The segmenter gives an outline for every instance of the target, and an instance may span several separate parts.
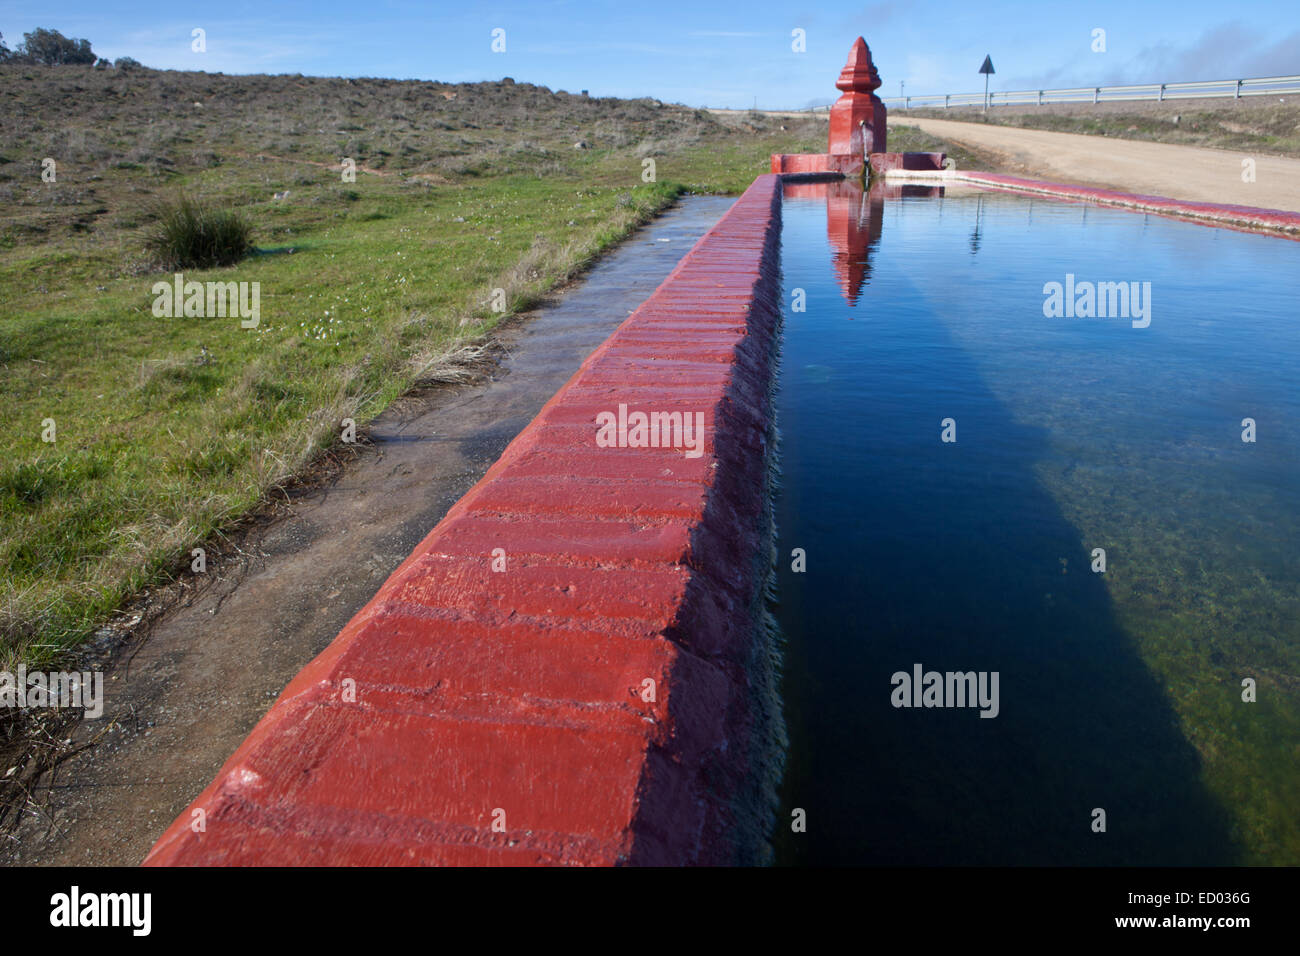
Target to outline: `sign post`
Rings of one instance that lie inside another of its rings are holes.
[[[985,75],[985,90],[984,97],[983,112],[987,113],[988,103],[988,90],[989,76],[995,72],[990,55],[986,55],[983,63],[978,72]]]

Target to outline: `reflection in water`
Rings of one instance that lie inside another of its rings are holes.
[[[824,199],[826,206],[827,235],[832,247],[832,263],[844,299],[851,305],[856,304],[869,280],[871,272],[870,258],[881,237],[884,204],[886,200],[907,197],[943,197],[943,187],[878,182],[865,192],[855,179],[841,180],[786,184],[782,194],[788,199]]]
[[[777,503],[779,620],[786,639],[784,695],[790,740],[782,820],[805,810],[807,831],[778,830],[778,860],[789,863],[1164,864],[1300,861],[1296,815],[1300,653],[1297,457],[1300,407],[1293,385],[1300,334],[1285,316],[1299,291],[1298,244],[1041,201],[993,195],[918,202],[837,183],[786,187],[781,260],[787,289],[805,288],[809,309],[786,317],[777,405],[782,479]],[[1043,321],[1041,288],[1082,262],[1103,276],[1149,275],[1162,291],[1152,329],[1137,333],[1126,323]],[[990,720],[962,710],[902,710],[890,705],[891,675],[917,666],[1001,674],[1001,713]],[[1266,409],[1279,438],[1245,450],[1233,429],[1244,407]],[[1246,674],[1270,677],[1270,702],[1243,706],[1239,681]],[[1103,576],[1089,570],[1091,548],[1104,545],[1112,564]],[[958,443],[940,443],[940,421],[958,421]],[[1188,271],[1186,261],[1212,257],[1220,269]],[[1256,279],[1247,303],[1238,290],[1243,275]],[[795,547],[807,554],[806,571],[790,565]],[[1091,826],[1098,808],[1108,815],[1104,834]],[[873,322],[845,322],[861,309]]]

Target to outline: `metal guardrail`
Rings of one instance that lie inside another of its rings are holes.
[[[1300,75],[1272,77],[1116,86],[1081,87],[1049,90],[995,91],[989,93],[989,106],[1044,105],[1055,103],[1093,103],[1123,101],[1159,101],[1196,98],[1238,98],[1263,95],[1300,94]],[[881,97],[886,106],[897,108],[980,106],[984,101],[984,93],[970,93],[891,97]],[[830,106],[814,107],[810,112],[828,111]]]

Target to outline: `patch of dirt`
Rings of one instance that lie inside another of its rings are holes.
[[[937,137],[998,154],[1031,177],[1059,182],[1108,187],[1138,194],[1156,195],[1185,200],[1233,204],[1300,212],[1300,159],[1232,152],[1224,150],[986,124],[924,118],[909,114],[894,121],[917,127]],[[1248,159],[1255,178],[1249,182],[1242,176]]]

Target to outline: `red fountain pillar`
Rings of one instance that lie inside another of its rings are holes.
[[[851,50],[846,64],[835,85],[844,93],[833,106],[830,114],[829,153],[859,157],[865,153],[882,153],[886,151],[886,109],[883,103],[874,93],[882,84],[872,60],[870,51],[864,39],[859,36]]]

